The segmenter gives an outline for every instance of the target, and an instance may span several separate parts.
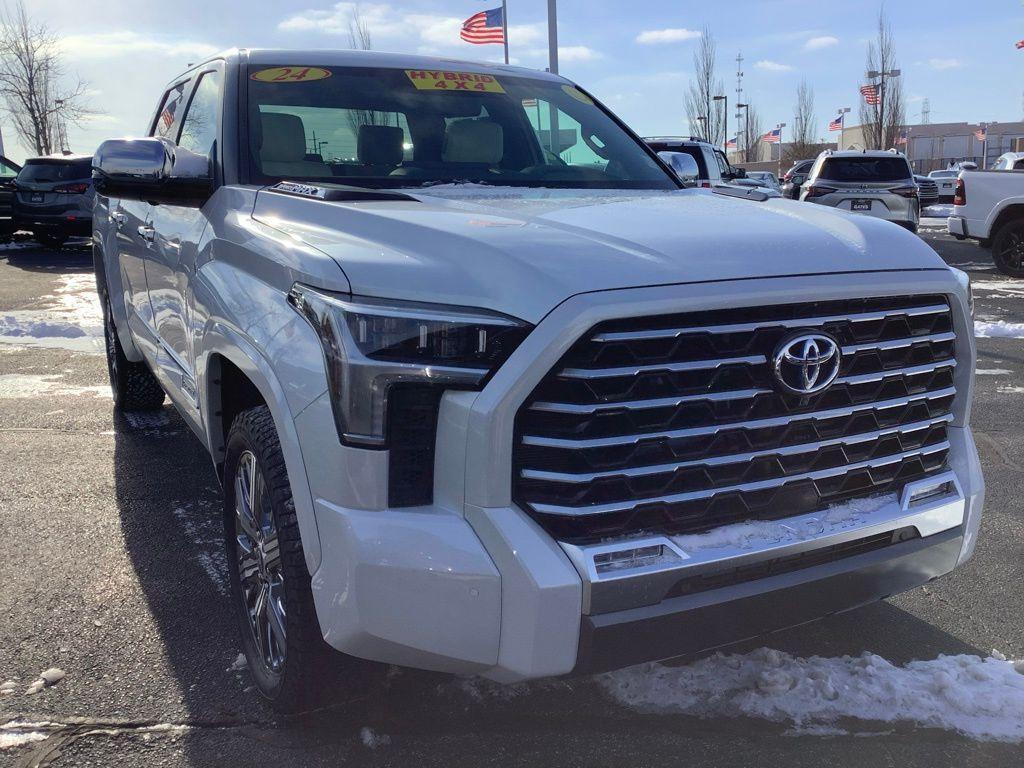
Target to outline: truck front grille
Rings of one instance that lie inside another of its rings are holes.
[[[904,484],[944,468],[949,448],[946,430],[954,397],[955,338],[949,304],[943,295],[929,295],[816,302],[623,319],[599,323],[582,337],[536,388],[517,414],[513,466],[513,498],[556,538],[577,543],[642,532],[693,533],[739,521],[778,519],[811,512],[854,497],[899,491]],[[803,329],[830,333],[842,347],[842,363],[837,380],[821,393],[805,396],[789,394],[774,386],[771,359],[782,338]]]

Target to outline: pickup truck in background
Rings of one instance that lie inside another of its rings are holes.
[[[223,523],[233,611],[257,689],[283,711],[354,694],[381,662],[509,682],[608,669],[649,660],[693,655],[889,597],[944,575],[972,556],[985,488],[969,423],[975,356],[967,275],[949,268],[923,240],[884,221],[733,189],[687,189],[645,143],[580,86],[557,75],[508,66],[359,51],[232,50],[191,67],[151,96],[157,105],[146,138],[106,140],[94,157],[93,251],[115,407],[121,411],[162,408],[166,394],[208,452],[223,488]]]
[[[965,170],[960,172],[956,187],[953,213],[947,221],[948,232],[959,240],[974,239],[984,248],[991,248],[993,260],[997,268],[1006,275],[1018,278],[1024,277],[1024,170]]]

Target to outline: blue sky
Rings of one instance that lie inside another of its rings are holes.
[[[736,53],[744,53],[746,99],[758,105],[766,125],[791,120],[796,87],[802,76],[814,87],[820,135],[839,106],[856,107],[868,39],[872,36],[880,0],[732,0],[648,0],[642,3],[613,0],[559,0],[561,72],[594,92],[641,134],[688,133],[682,98],[690,78],[695,33],[707,24],[719,46],[719,70],[732,103],[735,87]],[[90,82],[90,99],[102,113],[69,133],[73,150],[91,152],[103,137],[139,134],[150,116],[163,84],[190,62],[230,46],[309,48],[345,47],[351,3],[310,0],[230,2],[226,0],[177,0],[172,4],[150,0],[86,0],[76,13],[68,13],[68,0],[30,0],[30,12],[60,36],[68,68]],[[1024,51],[1014,50],[1015,40],[1024,39],[1024,8],[1020,0],[978,0],[967,4],[950,0],[889,0],[886,9],[895,32],[899,63],[903,71],[909,122],[917,122],[923,97],[930,100],[932,122],[1021,120],[1024,115]],[[461,20],[498,2],[403,0],[375,2],[359,2],[378,49],[483,59],[501,57],[500,45],[473,46],[457,40]],[[546,65],[546,0],[508,0],[511,53],[517,64],[541,68]],[[20,160],[25,154],[1,117],[7,154]]]

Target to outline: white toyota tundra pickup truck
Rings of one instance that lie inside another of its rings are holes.
[[[972,555],[981,516],[983,483],[969,422],[975,356],[968,281],[919,239],[888,222],[737,190],[688,189],[631,130],[586,91],[560,76],[505,66],[362,52],[234,50],[191,67],[159,94],[147,137],[106,141],[95,155],[94,255],[116,408],[161,408],[166,394],[209,452],[223,484],[225,539],[243,648],[260,691],[284,711],[305,706],[356,677],[326,677],[324,670],[375,668],[368,660],[509,682],[607,669],[654,659],[694,655],[910,590],[948,572]]]
[[[978,240],[982,247],[991,248],[994,263],[1001,272],[1013,277],[1024,277],[1024,170],[961,171],[957,181],[953,213],[947,220],[949,234],[961,240],[969,238]]]

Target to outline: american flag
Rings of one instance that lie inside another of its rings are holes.
[[[472,44],[505,43],[504,33],[503,10],[499,8],[478,12],[464,21],[460,34],[461,39]]]
[[[845,114],[840,114],[834,119],[829,123],[828,130],[831,132],[840,131],[843,129],[844,119]]]
[[[864,98],[866,104],[871,105],[877,105],[881,102],[879,87],[873,84],[861,86],[860,91]]]
[[[1024,40],[1019,40],[1014,46],[1018,49],[1024,49]]]
[[[726,143],[726,149],[736,149],[738,146],[738,136],[733,138],[728,139]]]
[[[782,130],[781,128],[777,128],[762,136],[761,141],[765,143],[780,143]]]
[[[987,139],[987,128],[982,127],[974,132],[974,136],[978,141],[985,142]]]

